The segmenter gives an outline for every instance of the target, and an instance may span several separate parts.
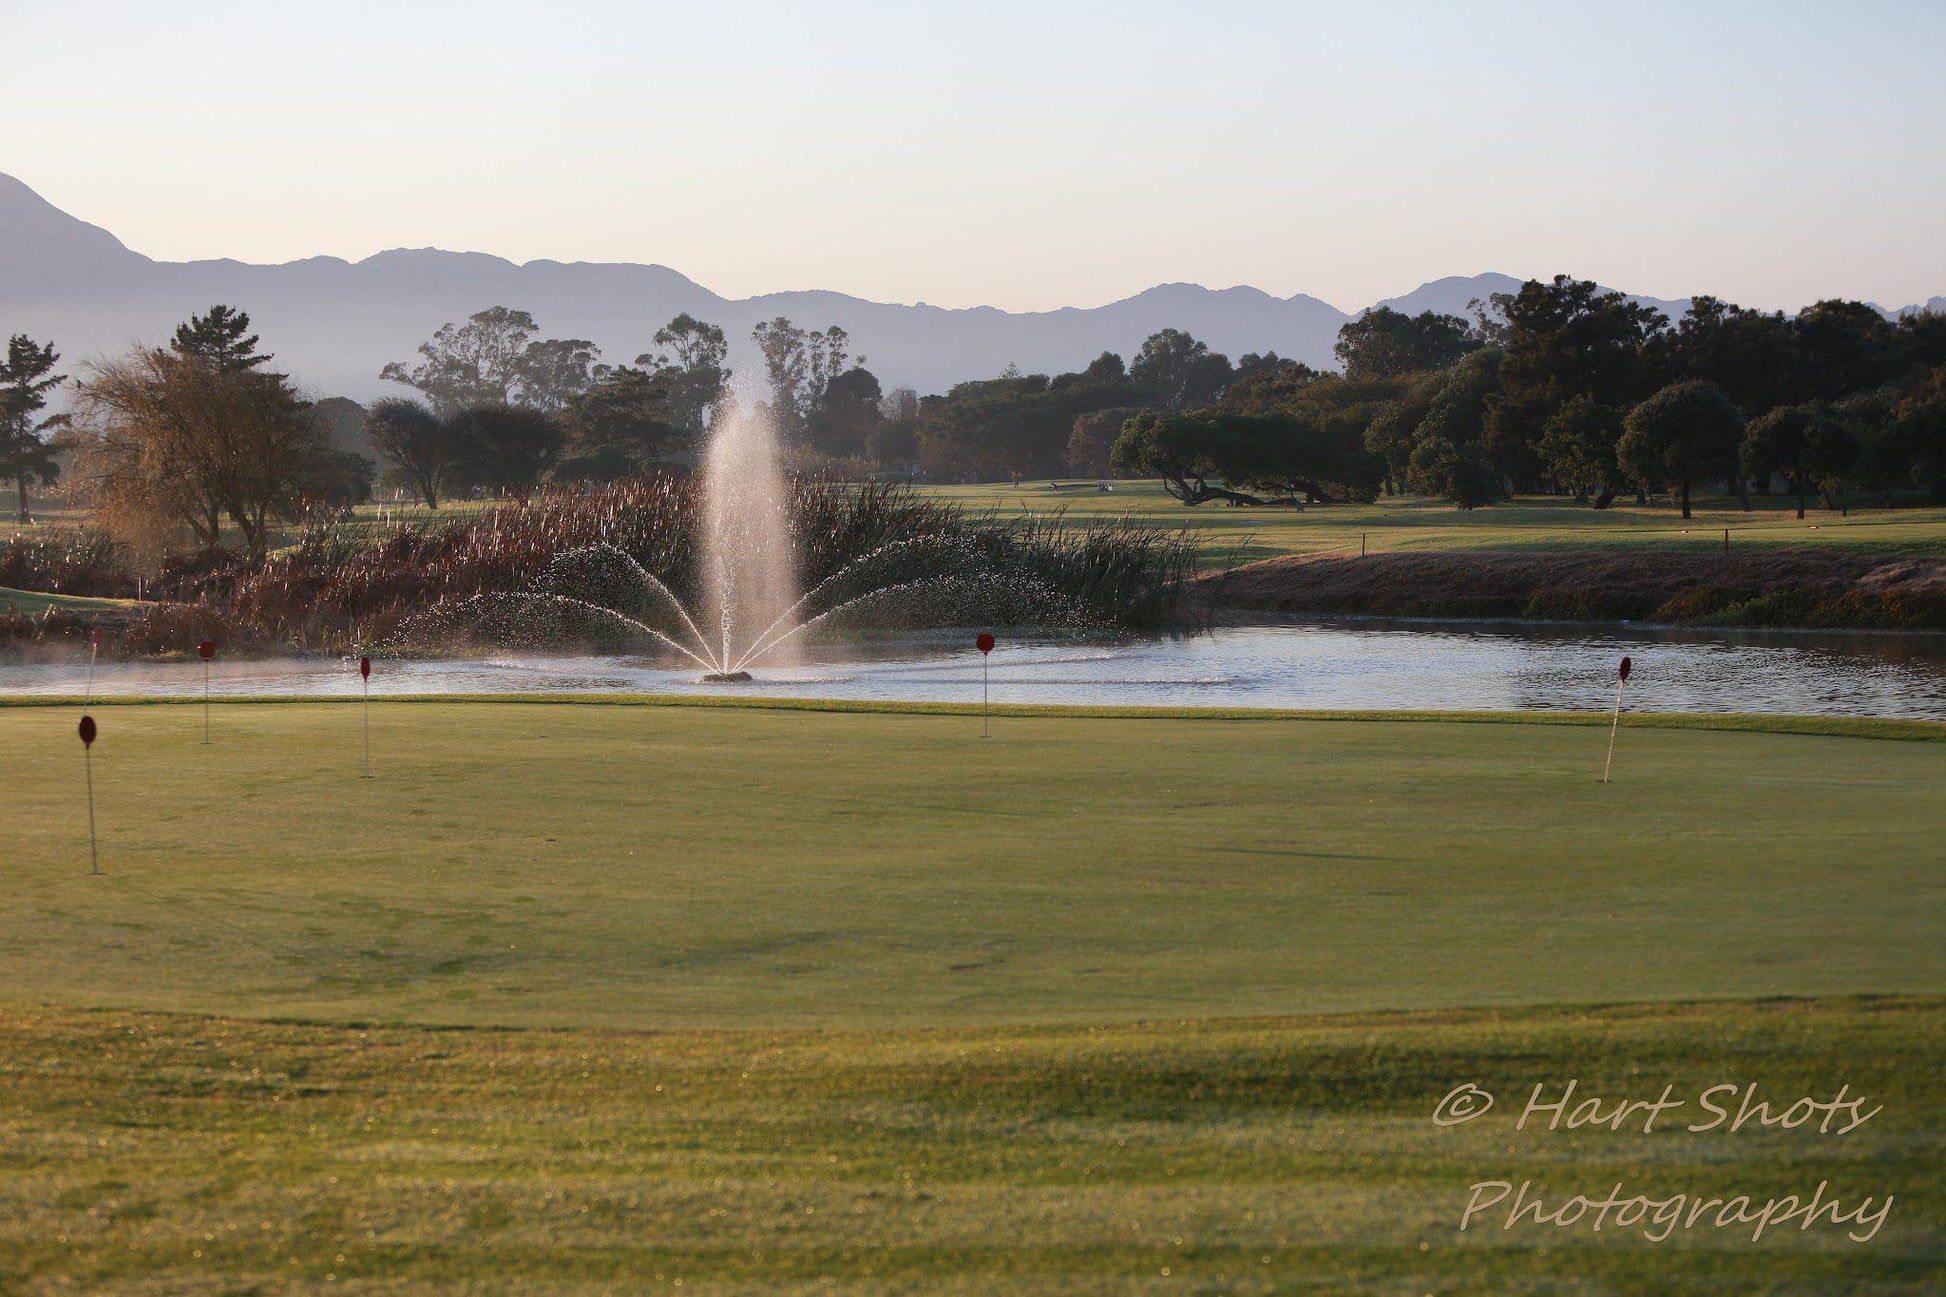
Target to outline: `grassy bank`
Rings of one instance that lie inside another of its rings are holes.
[[[142,606],[136,600],[75,596],[0,587],[0,616],[38,617],[50,609],[80,615],[98,615],[106,620],[131,615]]]
[[[107,1012],[16,1010],[1,1013],[0,1289],[140,1292],[659,1291],[1426,1293],[1660,1292],[1919,1293],[1946,1285],[1946,1211],[1938,1147],[1946,1134],[1946,1012],[1939,1001],[1846,1000],[938,1031],[609,1033],[349,1028]],[[1854,1244],[1833,1227],[1693,1228],[1652,1243],[1642,1227],[1503,1226],[1505,1210],[1458,1224],[1473,1183],[1530,1181],[1551,1213],[1576,1194],[1771,1198],[1826,1189],[1847,1210],[1895,1198],[1871,1241]],[[1705,1088],[1755,1082],[1764,1097],[1832,1099],[1841,1083],[1883,1112],[1845,1137],[1807,1129],[1692,1132]],[[1535,1084],[1554,1097],[1570,1077],[1583,1097],[1687,1100],[1654,1130],[1513,1128]],[[1470,1124],[1440,1128],[1429,1120],[1443,1094],[1469,1081],[1499,1096],[1495,1109]]]
[[[1745,546],[1739,551],[1702,554],[1650,550],[1566,551],[1414,551],[1267,560],[1206,577],[1197,584],[1201,599],[1220,607],[1291,613],[1589,620],[1640,620],[1707,625],[1946,630],[1946,558],[1887,558],[1849,551]]]
[[[94,764],[106,877],[88,878],[82,776],[71,711],[41,706],[0,709],[0,741],[9,753],[8,906],[0,910],[0,977],[13,997],[68,1004],[462,1024],[916,1026],[1708,997],[1946,991],[1938,844],[1946,833],[1946,745],[1857,737],[1872,727],[1835,723],[1829,735],[1718,729],[1624,729],[1613,786],[1598,782],[1606,733],[1594,725],[1003,716],[986,742],[969,715],[767,708],[426,702],[373,708],[378,779],[361,781],[356,705],[232,704],[215,709],[216,745],[203,748],[200,708],[182,704],[102,708]]]

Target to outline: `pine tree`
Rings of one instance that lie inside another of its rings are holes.
[[[31,522],[28,492],[30,484],[50,485],[59,479],[59,467],[47,434],[69,422],[65,413],[38,421],[35,416],[47,406],[47,394],[66,380],[65,376],[52,373],[59,358],[51,344],[37,345],[24,335],[14,335],[9,341],[5,361],[0,364],[0,479],[14,482],[18,492],[18,520],[24,524]]]
[[[272,359],[270,355],[257,352],[258,335],[248,333],[250,322],[249,314],[218,303],[205,314],[192,316],[189,322],[178,326],[170,345],[177,354],[205,360],[214,364],[220,372],[231,373],[252,369]]]

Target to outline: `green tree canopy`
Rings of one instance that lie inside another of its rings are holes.
[[[424,402],[408,398],[384,398],[373,403],[364,417],[365,436],[382,461],[396,469],[413,484],[428,508],[437,509],[455,458],[456,442],[446,423]]]
[[[1650,341],[1667,328],[1667,319],[1655,308],[1600,289],[1595,283],[1558,275],[1548,284],[1530,280],[1504,304],[1507,334],[1499,378],[1503,391],[1494,401],[1484,440],[1496,461],[1517,483],[1537,484],[1540,468],[1537,445],[1547,420],[1564,402],[1583,395],[1607,405],[1623,409],[1641,399],[1653,387],[1654,373],[1648,352]]]
[[[1624,427],[1622,413],[1583,394],[1567,401],[1554,412],[1545,424],[1538,449],[1543,468],[1555,481],[1574,490],[1578,499],[1586,499],[1591,488],[1601,488],[1595,507],[1604,508],[1613,500],[1612,486],[1619,478],[1616,448]]]
[[[9,340],[4,363],[0,363],[0,481],[11,481],[18,491],[17,514],[20,524],[31,523],[29,491],[33,485],[51,485],[58,481],[60,472],[50,434],[69,423],[65,413],[44,418],[37,417],[48,405],[48,395],[65,382],[65,376],[53,372],[60,358],[51,344],[36,344],[25,335],[15,334]]]
[[[1333,351],[1350,379],[1393,379],[1417,372],[1443,368],[1484,343],[1464,318],[1427,311],[1410,317],[1390,307],[1380,306],[1341,326]]]
[[[257,368],[273,358],[269,355],[258,352],[259,336],[249,333],[250,319],[249,314],[218,303],[202,315],[193,315],[189,321],[178,326],[170,342],[171,349],[180,355],[206,361],[223,372],[237,372]]]
[[[1206,344],[1179,330],[1166,327],[1146,339],[1134,361],[1128,367],[1128,376],[1159,407],[1173,412],[1211,406],[1222,396],[1234,374],[1227,357],[1211,351]]]
[[[1737,448],[1743,429],[1742,415],[1719,387],[1698,379],[1666,386],[1630,411],[1616,449],[1620,468],[1646,489],[1666,482],[1679,493],[1683,519],[1691,518],[1691,488],[1716,476],[1727,476],[1736,471]]]

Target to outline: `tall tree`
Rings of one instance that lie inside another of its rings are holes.
[[[833,455],[863,455],[870,432],[879,420],[879,405],[882,395],[877,377],[861,366],[855,366],[829,378],[807,428],[809,443]]]
[[[1606,508],[1614,498],[1613,486],[1619,475],[1615,449],[1623,430],[1623,416],[1619,411],[1584,395],[1570,399],[1555,411],[1544,426],[1538,450],[1543,468],[1555,482],[1574,491],[1577,501],[1587,502],[1591,488],[1601,488],[1593,503],[1595,508]]]
[[[583,458],[606,455],[610,461],[619,454],[635,472],[688,448],[700,430],[693,425],[685,374],[680,367],[666,366],[653,372],[623,365],[603,375],[602,379],[570,401],[563,415],[563,425],[574,453]]]
[[[59,359],[51,344],[41,345],[18,333],[10,338],[4,363],[0,363],[0,480],[14,482],[18,493],[18,521],[24,525],[32,521],[28,491],[32,485],[53,485],[60,476],[49,434],[68,423],[68,415],[59,414],[42,419],[36,417],[46,407],[48,394],[65,381],[65,376],[52,372]]]
[[[1745,473],[1766,478],[1773,472],[1783,472],[1790,480],[1797,502],[1796,517],[1804,518],[1808,491],[1815,486],[1826,498],[1827,504],[1858,462],[1861,450],[1860,436],[1827,407],[1816,404],[1778,407],[1746,425],[1739,452]]]
[[[306,482],[316,480],[328,444],[321,423],[284,377],[247,367],[226,369],[205,356],[146,348],[121,359],[89,365],[80,388],[81,456],[97,482],[110,515],[158,517],[186,524],[205,547],[218,546],[225,518],[235,525],[253,558],[266,554],[270,520],[297,518]]]
[[[1894,377],[1905,365],[1905,347],[1898,331],[1876,308],[1861,302],[1834,300],[1819,301],[1801,311],[1793,322],[1793,336],[1808,380],[1810,398],[1830,401],[1877,386]]]
[[[463,324],[447,323],[417,349],[424,362],[409,369],[404,362],[390,362],[381,370],[380,378],[416,388],[426,396],[434,411],[444,417],[474,405],[511,403],[519,380],[519,362],[539,329],[527,311],[496,306],[472,315]]]
[[[1156,405],[1171,412],[1204,408],[1221,399],[1235,372],[1226,356],[1211,351],[1207,344],[1178,329],[1165,328],[1147,338],[1128,370],[1129,379],[1150,393]]]
[[[464,323],[446,323],[418,350],[423,362],[415,366],[393,361],[382,368],[380,378],[419,389],[436,413],[446,418],[468,408],[493,405],[519,405],[558,415],[575,393],[586,389],[600,373],[599,349],[585,339],[541,339],[534,318],[524,310],[496,306],[471,315]]]
[[[1410,317],[1390,307],[1380,306],[1341,326],[1334,349],[1347,377],[1358,379],[1389,379],[1424,370],[1441,369],[1483,345],[1483,341],[1464,318],[1427,311]]]
[[[515,366],[516,395],[523,406],[557,416],[576,395],[588,389],[606,368],[598,363],[600,350],[586,339],[547,339],[533,341],[525,348]]]
[[[543,411],[526,407],[484,404],[460,412],[448,421],[454,444],[466,467],[482,484],[524,496],[538,485],[546,472],[562,457],[566,437],[560,423]]]
[[[204,315],[192,315],[189,321],[177,327],[169,345],[178,355],[207,361],[223,373],[241,372],[262,366],[273,357],[257,350],[261,338],[250,332],[250,318],[248,314],[223,304],[215,304]]]
[[[1662,337],[1671,358],[1668,368],[1671,379],[1697,379],[1717,384],[1748,418],[1756,418],[1777,407],[1809,398],[1808,383],[1793,338],[1793,323],[1780,312],[1757,312],[1708,296],[1698,296],[1673,332]]]
[[[423,402],[407,398],[385,398],[373,403],[364,419],[365,434],[380,458],[410,478],[428,509],[437,510],[446,479],[454,459],[454,440],[446,423]]]
[[[638,356],[634,364],[653,374],[667,376],[670,391],[676,402],[670,412],[692,438],[700,438],[706,431],[726,392],[732,373],[727,365],[728,343],[723,329],[682,312],[656,332],[653,341],[658,350]]]
[[[1667,482],[1679,495],[1683,519],[1691,518],[1691,488],[1718,476],[1727,477],[1736,471],[1737,446],[1744,426],[1741,414],[1718,387],[1697,379],[1665,387],[1629,411],[1617,449],[1618,465],[1645,489]]]
[[[1499,367],[1503,393],[1495,400],[1484,441],[1503,470],[1519,483],[1539,484],[1537,443],[1548,418],[1566,401],[1585,395],[1603,404],[1626,409],[1652,389],[1654,376],[1648,353],[1649,341],[1668,326],[1660,310],[1601,289],[1592,282],[1558,276],[1548,284],[1530,280],[1502,306],[1507,324],[1504,363]]]
[[[763,356],[771,392],[770,410],[784,438],[800,441],[808,431],[832,379],[845,371],[850,339],[845,330],[835,324],[822,331],[807,331],[781,316],[755,326],[751,334]]]

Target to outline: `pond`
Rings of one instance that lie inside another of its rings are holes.
[[[987,663],[994,702],[1390,710],[1605,709],[1613,704],[1615,668],[1624,653],[1635,660],[1627,701],[1631,709],[1946,719],[1946,635],[1729,631],[1523,624],[1302,620],[1117,640],[1002,639]],[[982,663],[968,633],[907,638],[864,646],[814,646],[797,665],[762,669],[751,685],[702,685],[695,671],[654,657],[499,655],[462,660],[374,663],[373,696],[514,692],[758,693],[788,697],[969,702],[980,699]],[[357,694],[352,665],[329,658],[216,662],[212,687],[220,696]],[[96,672],[95,691],[105,695],[180,696],[202,692],[202,665],[105,664]],[[0,666],[0,694],[79,694],[86,665],[67,662]]]

